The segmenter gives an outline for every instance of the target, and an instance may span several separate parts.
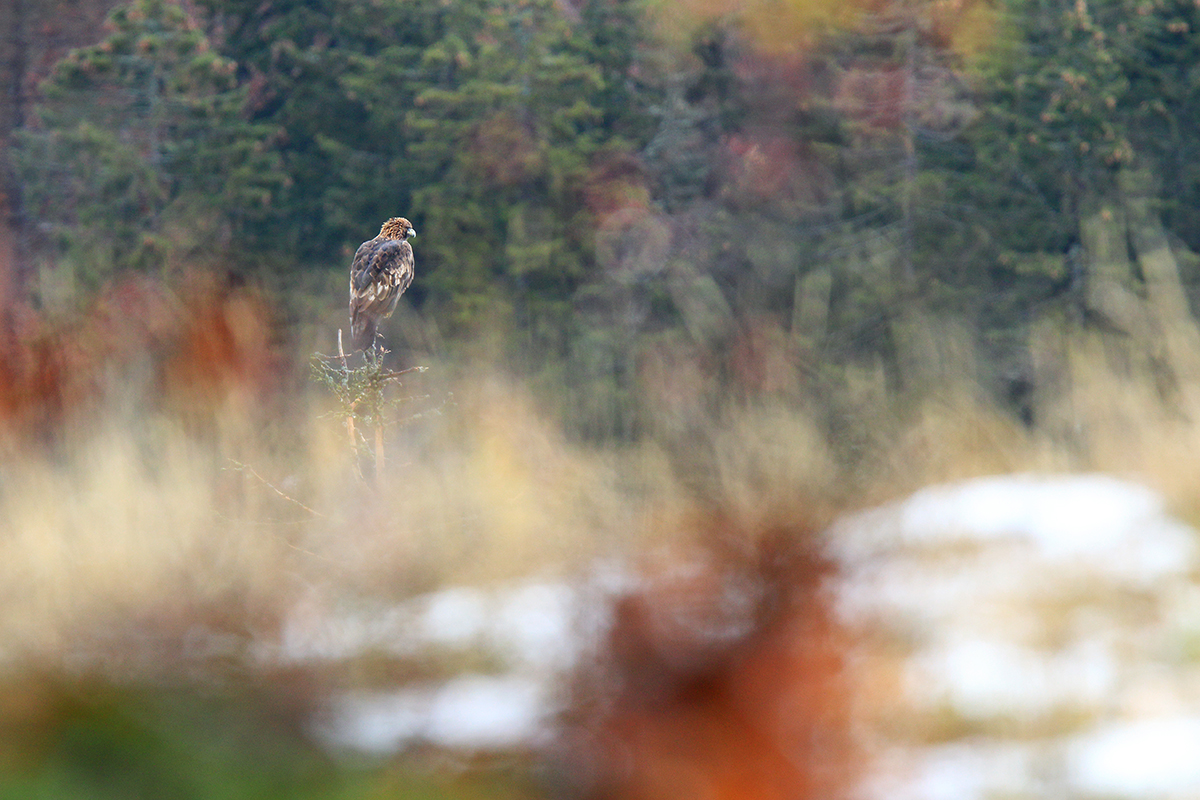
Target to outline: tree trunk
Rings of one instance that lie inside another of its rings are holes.
[[[1159,216],[1152,208],[1152,189],[1154,181],[1148,169],[1124,169],[1120,182],[1128,224],[1129,239],[1145,284],[1147,314],[1159,339],[1157,343],[1162,359],[1175,378],[1176,384],[1189,410],[1200,410],[1200,331],[1193,316],[1180,278],[1178,264]]]
[[[1111,199],[1087,201],[1080,224],[1080,235],[1087,264],[1085,303],[1089,314],[1104,327],[1126,334],[1143,344],[1151,337],[1143,301],[1135,289],[1135,274],[1128,253],[1126,216],[1122,205]]]

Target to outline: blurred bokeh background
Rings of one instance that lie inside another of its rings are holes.
[[[1200,601],[1195,533],[1200,494],[1200,9],[1189,0],[0,0],[0,797],[920,798],[1199,797]],[[312,364],[337,365],[351,253],[395,214],[415,223],[416,280],[384,329],[389,369],[415,368],[384,388],[386,402],[347,436],[346,410]]]

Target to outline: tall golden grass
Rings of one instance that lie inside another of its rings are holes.
[[[759,318],[744,327],[746,338],[699,366],[688,354],[642,360],[641,400],[649,434],[638,442],[605,445],[574,442],[548,408],[562,407],[493,365],[436,363],[395,390],[407,398],[387,432],[388,464],[379,484],[361,477],[370,452],[353,452],[332,400],[309,380],[261,293],[210,278],[197,278],[174,290],[145,279],[116,285],[70,320],[10,319],[0,351],[0,656],[6,667],[74,671],[119,680],[204,675],[235,679],[265,668],[253,655],[281,636],[281,620],[301,601],[331,610],[358,603],[393,601],[439,585],[576,575],[597,559],[694,559],[697,546],[716,567],[709,580],[680,589],[670,577],[625,600],[609,649],[616,674],[590,686],[613,691],[601,716],[587,716],[588,692],[577,693],[579,718],[600,750],[583,754],[603,775],[587,790],[599,796],[657,796],[678,774],[720,797],[824,796],[826,779],[844,785],[855,757],[848,738],[826,772],[771,759],[771,730],[745,725],[775,689],[794,701],[790,725],[819,720],[844,734],[854,687],[837,666],[848,642],[812,588],[831,568],[814,548],[814,535],[839,513],[900,495],[931,482],[1011,471],[1103,470],[1135,477],[1162,490],[1180,512],[1196,515],[1200,411],[1163,381],[1163,364],[1151,364],[1099,334],[1038,331],[1029,425],[991,403],[979,388],[971,345],[958,326],[937,332],[954,362],[925,364],[921,390],[897,393],[876,364],[851,365],[817,383],[811,359],[784,327]],[[699,653],[703,669],[681,675],[665,648],[703,647],[652,622],[679,604],[711,611],[728,572],[753,573],[766,588],[762,617],[724,651]],[[603,773],[630,747],[643,756],[620,777]],[[788,638],[805,640],[822,659],[809,663],[787,647]],[[640,685],[665,692],[647,701]]]
[[[656,359],[641,388],[649,438],[615,447],[574,443],[527,385],[491,365],[439,365],[396,390],[419,399],[398,408],[397,417],[426,413],[388,429],[388,472],[378,488],[358,478],[358,460],[332,407],[288,351],[262,295],[201,277],[174,291],[144,278],[113,286],[76,318],[51,324],[28,319],[9,325],[0,353],[0,531],[7,597],[0,620],[9,651],[55,652],[102,615],[129,619],[175,606],[220,603],[279,609],[297,587],[316,582],[332,593],[376,591],[399,595],[442,581],[482,581],[575,568],[598,554],[636,552],[665,536],[658,521],[699,508],[717,509],[747,524],[780,508],[805,506],[809,519],[894,496],[931,482],[1006,471],[1099,469],[1137,477],[1163,490],[1182,508],[1195,506],[1197,410],[1181,407],[1183,393],[1163,393],[1161,374],[1114,355],[1114,344],[1095,336],[1040,333],[1031,426],[989,403],[962,364],[971,344],[960,340],[951,376],[930,380],[922,394],[896,395],[872,366],[850,366],[818,392],[807,389],[812,371],[783,328],[755,319],[745,343],[728,348],[729,365],[697,381],[694,358]]]

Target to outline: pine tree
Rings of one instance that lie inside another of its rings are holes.
[[[198,0],[208,12],[212,34],[224,54],[239,63],[239,81],[248,87],[248,119],[277,130],[277,146],[287,184],[280,204],[286,211],[257,231],[256,241],[286,250],[304,263],[324,265],[342,258],[386,218],[402,213],[411,215],[413,183],[406,150],[409,138],[402,127],[404,111],[412,105],[421,52],[437,37],[443,18],[455,12],[437,0],[383,0],[369,4],[353,0],[287,0],[266,4],[251,0]]]
[[[244,121],[239,114],[245,96],[233,79],[235,64],[214,52],[195,22],[180,6],[161,0],[138,0],[115,10],[109,19],[110,35],[98,45],[71,51],[42,86],[45,100],[35,110],[40,123],[18,136],[17,164],[26,189],[30,213],[51,230],[62,258],[86,281],[94,282],[123,267],[150,269],[163,266],[176,242],[164,234],[171,225],[186,229],[208,226],[224,227],[227,241],[236,229],[269,207],[279,179],[264,141],[265,131]]]
[[[413,203],[429,234],[422,258],[435,270],[428,283],[455,323],[471,325],[507,308],[534,325],[546,314],[560,318],[568,313],[570,296],[589,270],[590,258],[582,195],[590,159],[603,142],[602,116],[594,101],[604,84],[599,70],[579,55],[571,30],[551,0],[491,0],[457,4],[444,20],[440,38],[421,53],[419,90],[404,119],[404,131],[411,137],[406,162],[414,186]]]

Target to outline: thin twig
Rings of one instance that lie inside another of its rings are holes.
[[[250,466],[232,459],[228,459],[238,471],[247,472],[265,486],[273,491],[284,499],[298,506],[304,510],[316,516],[324,518],[328,518],[328,516],[307,506],[303,503],[288,495],[260,475]]]
[[[422,373],[428,370],[428,367],[422,366],[416,366],[397,371],[391,371],[380,373],[380,377],[385,380],[392,380],[397,379],[403,375],[414,372]]]
[[[346,424],[351,447],[352,451],[356,446],[356,436],[354,418],[354,408],[357,403],[350,404],[349,411],[346,417]],[[338,328],[338,352],[342,362],[343,370],[343,375],[347,375],[349,370],[345,354],[343,349],[342,334],[342,329]]]
[[[382,486],[384,466],[384,450],[383,425],[381,421],[377,421],[375,427],[375,478],[377,487]]]
[[[295,544],[290,541],[282,534],[271,529],[278,526],[287,525],[299,525],[304,523],[300,521],[271,521],[244,519],[230,517],[214,511],[213,514],[216,519],[223,522],[241,525],[252,525],[265,527],[272,533],[287,547],[308,556],[336,565],[343,565],[347,562],[337,560],[328,556],[322,555]]]

